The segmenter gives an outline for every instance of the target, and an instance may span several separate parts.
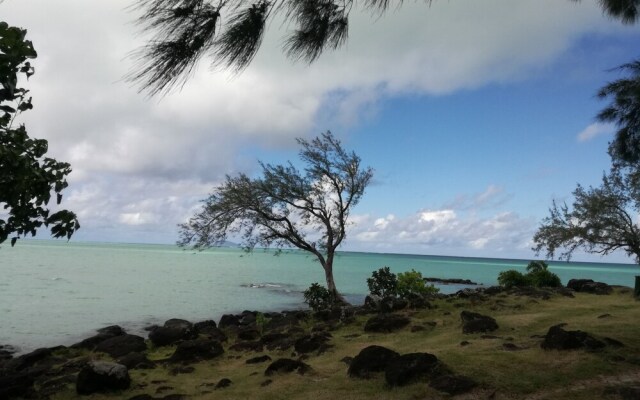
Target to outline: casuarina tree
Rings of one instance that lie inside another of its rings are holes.
[[[136,53],[139,63],[129,76],[130,80],[139,84],[141,89],[153,95],[164,92],[186,81],[197,62],[206,55],[212,55],[214,65],[240,71],[250,64],[260,47],[266,28],[274,18],[280,18],[286,26],[295,26],[287,35],[283,44],[284,52],[292,59],[313,62],[327,49],[337,49],[347,42],[350,12],[364,8],[371,10],[377,15],[381,15],[390,8],[394,9],[402,5],[402,0],[178,0],[137,0],[137,7],[142,13],[138,20],[144,31],[153,34],[153,38]],[[640,0],[589,0],[598,2],[606,14],[629,24],[637,21]],[[424,0],[428,5],[434,0]]]
[[[186,223],[181,225],[179,245],[200,249],[223,244],[230,234],[240,238],[246,251],[251,251],[256,247],[297,248],[312,254],[324,269],[327,287],[337,300],[345,302],[336,287],[333,272],[336,251],[346,238],[349,216],[352,208],[358,204],[372,178],[373,172],[371,168],[362,166],[360,158],[353,152],[347,152],[331,133],[327,132],[312,140],[296,139],[301,146],[300,157],[305,166],[301,171],[291,163],[284,165],[261,164],[261,176],[254,178],[242,173],[234,177],[227,176],[225,182],[214,189],[200,211]]]
[[[43,226],[50,228],[53,238],[70,237],[80,227],[75,214],[69,210],[50,211],[48,206],[53,194],[59,205],[62,199],[62,192],[68,185],[66,177],[71,171],[70,164],[46,157],[48,146],[47,140],[30,138],[23,124],[15,126],[15,117],[22,112],[32,109],[32,99],[28,96],[29,90],[17,87],[20,74],[28,79],[35,71],[29,60],[37,57],[31,41],[25,40],[26,30],[10,26],[4,22],[0,22],[0,122],[0,244],[10,238],[13,246],[19,237],[29,235],[34,236],[37,230]]]

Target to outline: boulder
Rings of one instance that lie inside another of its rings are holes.
[[[372,372],[380,372],[384,371],[390,362],[399,356],[397,352],[381,346],[372,345],[362,349],[358,355],[354,357],[349,366],[348,375],[352,377],[365,379],[369,378]]]
[[[491,317],[472,312],[466,311],[462,311],[460,315],[463,325],[462,329],[465,334],[481,333],[490,332],[494,331],[498,329],[498,325],[495,319]]]
[[[139,336],[127,334],[116,336],[103,341],[96,346],[95,351],[103,352],[108,354],[115,359],[126,355],[132,352],[141,352],[146,351],[146,346],[145,339]]]
[[[600,295],[607,295],[612,293],[613,288],[607,284],[602,282],[595,282],[590,279],[571,279],[567,284],[567,288],[573,289],[574,291],[579,292],[590,293]]]
[[[208,339],[197,339],[193,340],[189,340],[179,343],[174,353],[168,360],[170,362],[179,362],[186,363],[212,359],[222,355],[224,351],[220,343],[214,340]]]
[[[103,328],[97,330],[97,334],[91,337],[85,339],[80,342],[76,343],[71,346],[73,348],[78,348],[90,350],[94,350],[98,344],[108,339],[126,334],[123,328],[117,325],[114,325]]]
[[[256,340],[260,338],[260,334],[257,329],[249,328],[242,328],[238,331],[237,335],[238,339],[247,340],[251,341],[252,340]]]
[[[254,357],[246,360],[246,364],[254,364],[261,363],[269,361],[273,360],[272,359],[271,357],[267,355],[263,355],[263,356]]]
[[[219,329],[233,328],[237,328],[240,324],[240,320],[237,316],[230,314],[223,314],[218,324]]]
[[[36,377],[26,372],[18,372],[16,373],[8,373],[10,374],[0,376],[0,399],[25,398],[30,398],[34,391],[33,384]]]
[[[577,330],[575,331],[565,331],[561,326],[557,325],[551,327],[547,333],[544,340],[541,344],[541,348],[548,350],[571,350],[584,348],[588,350],[596,350],[605,347],[605,343],[594,338],[585,332]]]
[[[215,385],[215,389],[218,389],[225,388],[231,385],[232,383],[233,382],[229,379],[227,378],[223,378]]]
[[[242,352],[248,351],[255,352],[259,352],[263,351],[264,346],[262,342],[258,340],[259,341],[241,341],[236,343],[229,348],[232,350]]]
[[[395,314],[381,314],[371,317],[366,323],[364,329],[367,332],[391,332],[402,328],[406,326],[410,323],[410,319],[406,316]]]
[[[477,383],[471,379],[467,377],[459,375],[443,375],[431,380],[429,386],[439,391],[447,393],[451,396],[465,393],[473,389],[477,386]]]
[[[295,371],[302,375],[311,370],[310,366],[301,361],[289,359],[282,358],[275,361],[269,365],[265,371],[265,376],[270,376],[276,373],[290,373]]]
[[[322,334],[313,334],[304,336],[295,341],[294,346],[295,351],[302,354],[320,350],[324,347],[326,347],[326,343],[330,340],[330,335]]]
[[[163,326],[154,328],[149,334],[149,338],[154,345],[159,347],[173,344],[181,340],[188,340],[195,339],[199,333],[194,329],[192,323],[188,321],[180,319],[170,319],[165,322]]]
[[[127,368],[123,365],[111,362],[97,361],[92,361],[87,364],[79,373],[77,377],[76,386],[77,393],[83,395],[87,395],[95,393],[110,392],[124,390],[130,388],[131,380]]]
[[[193,329],[198,333],[206,333],[207,330],[211,328],[217,328],[217,325],[215,321],[211,320],[203,320],[205,321],[200,321],[193,324]]]
[[[155,364],[151,361],[143,354],[139,352],[132,352],[118,359],[118,363],[125,366],[129,369],[151,369],[155,368]]]
[[[385,379],[388,385],[392,387],[397,386],[403,386],[414,382],[422,378],[428,377],[437,366],[439,362],[436,356],[428,353],[410,353],[396,357],[389,362],[385,369]]]
[[[41,348],[34,351],[9,360],[5,365],[5,369],[11,371],[22,371],[32,367],[38,363],[50,357],[53,351],[49,348]]]

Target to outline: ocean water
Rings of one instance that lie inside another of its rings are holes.
[[[275,311],[304,308],[302,291],[314,282],[324,283],[324,274],[319,264],[304,252],[290,251],[277,256],[271,251],[257,250],[250,254],[234,248],[222,248],[201,252],[183,250],[170,245],[85,243],[56,241],[20,240],[15,247],[3,246],[0,250],[0,345],[12,345],[24,352],[40,347],[71,344],[93,334],[96,329],[117,323],[132,333],[142,334],[144,327],[171,318],[182,318],[194,321],[213,319],[217,321],[222,314],[246,310]],[[361,303],[367,292],[366,279],[372,271],[387,265],[396,273],[414,268],[427,277],[468,279],[484,285],[494,285],[499,272],[508,269],[524,270],[528,261],[518,260],[342,252],[335,261],[334,271],[337,287],[354,304]],[[572,278],[588,278],[613,284],[631,286],[640,270],[636,265],[593,263],[552,263],[549,268],[565,282]],[[446,285],[440,287],[445,293],[458,291],[462,286]]]

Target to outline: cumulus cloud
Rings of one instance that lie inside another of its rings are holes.
[[[584,142],[589,141],[599,136],[609,135],[613,133],[615,129],[614,124],[607,123],[595,122],[588,126],[577,135],[578,142]]]

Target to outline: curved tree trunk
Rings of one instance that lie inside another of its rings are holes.
[[[336,300],[339,305],[351,305],[337,290],[333,276],[333,254],[329,254],[326,262],[322,265],[324,269],[327,286],[328,290],[333,293]]]

